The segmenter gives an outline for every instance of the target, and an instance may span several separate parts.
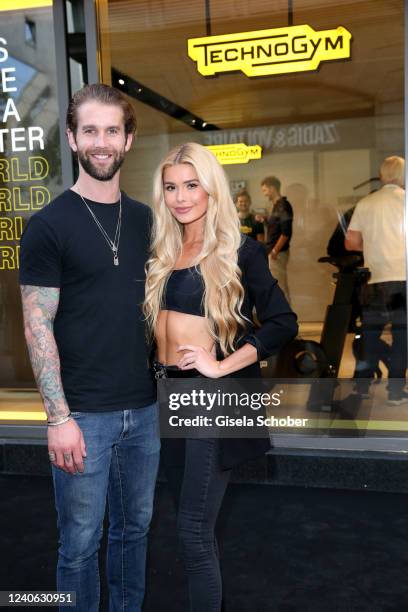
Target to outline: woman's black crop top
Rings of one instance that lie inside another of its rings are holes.
[[[246,329],[237,335],[235,346],[237,350],[247,342],[257,348],[258,360],[265,359],[269,356],[275,354],[297,334],[296,316],[292,311],[276,281],[272,276],[269,269],[266,250],[263,244],[248,237],[244,237],[238,252],[238,264],[242,272],[241,281],[244,291],[244,298],[241,310],[243,316],[247,322]],[[162,308],[200,316],[204,316],[202,301],[204,290],[204,285],[199,266],[173,271],[168,280],[164,295]],[[254,307],[260,326],[255,325],[253,318]]]
[[[174,270],[169,277],[164,292],[162,309],[174,311],[199,316],[204,316],[203,296],[204,292],[204,282],[199,269],[197,266],[187,268]]]

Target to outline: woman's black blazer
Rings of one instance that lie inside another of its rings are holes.
[[[229,378],[256,378],[261,376],[259,361],[278,353],[297,333],[296,316],[291,309],[282,291],[270,273],[266,251],[264,245],[246,236],[243,240],[238,253],[238,263],[242,273],[241,280],[244,290],[244,299],[241,312],[248,321],[246,329],[239,334],[236,340],[236,349],[248,342],[257,349],[258,362],[231,374]],[[266,428],[263,438],[242,439],[226,438],[220,440],[220,465],[222,469],[228,469],[248,460],[264,454],[271,446]],[[184,439],[164,439],[162,445],[162,457],[166,465],[182,465],[184,461]],[[218,345],[217,350],[217,359],[223,358]],[[254,310],[256,314],[257,322],[254,321]]]

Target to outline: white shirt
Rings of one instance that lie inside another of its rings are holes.
[[[405,214],[405,190],[394,184],[386,184],[379,190],[363,198],[356,206],[349,226],[350,230],[361,232],[363,240],[363,246],[364,262],[371,272],[369,283],[375,283],[406,280]]]

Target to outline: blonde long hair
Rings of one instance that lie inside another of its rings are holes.
[[[152,235],[151,256],[147,264],[146,292],[144,311],[150,334],[154,334],[167,280],[182,252],[183,234],[183,225],[177,221],[165,205],[163,185],[163,173],[166,167],[182,164],[190,164],[196,171],[200,184],[208,194],[208,207],[206,215],[202,249],[194,264],[199,265],[205,288],[203,300],[204,312],[208,322],[209,332],[214,340],[219,342],[223,354],[230,354],[234,349],[234,340],[239,332],[245,325],[245,321],[241,313],[244,291],[240,280],[241,274],[238,264],[238,249],[241,243],[238,215],[231,197],[225,173],[213,154],[199,143],[187,143],[171,150],[158,167],[154,176],[153,203],[154,218]]]

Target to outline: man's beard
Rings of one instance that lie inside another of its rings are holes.
[[[90,156],[78,150],[77,154],[79,162],[87,174],[97,180],[104,181],[108,181],[112,179],[123,163],[125,155],[125,151],[115,152],[112,153],[112,161],[110,166],[97,168],[92,161]],[[102,155],[105,152],[98,152]]]

